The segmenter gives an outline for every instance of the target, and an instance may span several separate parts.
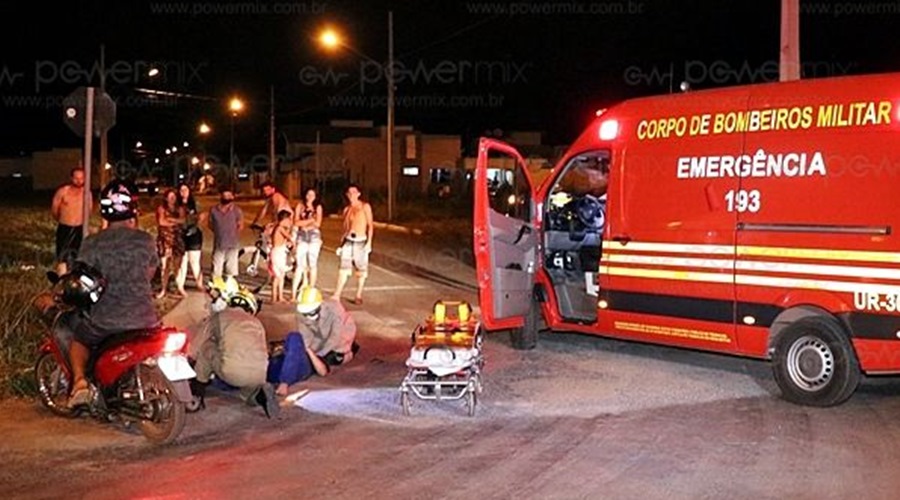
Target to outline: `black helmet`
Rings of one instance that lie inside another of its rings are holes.
[[[56,292],[61,302],[67,305],[79,308],[86,308],[98,302],[105,290],[107,283],[101,272],[97,269],[82,262],[76,262],[70,272],[60,278],[56,285]]]
[[[137,205],[136,199],[128,185],[123,182],[118,180],[114,180],[108,184],[101,192],[100,207],[100,215],[106,220],[111,222],[128,220],[136,217],[137,213],[136,209]]]
[[[255,297],[250,291],[245,289],[246,290],[241,290],[228,299],[228,305],[231,307],[236,307],[241,308],[252,315],[256,315],[260,309],[259,304]]]

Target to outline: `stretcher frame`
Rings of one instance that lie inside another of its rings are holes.
[[[470,417],[475,415],[478,400],[483,390],[482,374],[484,363],[483,346],[484,334],[480,323],[469,315],[462,314],[457,318],[448,321],[438,313],[440,304],[469,308],[468,303],[440,302],[435,306],[436,314],[417,327],[411,335],[411,351],[406,363],[408,371],[400,386],[400,401],[404,416],[410,416],[413,397],[427,401],[451,401],[465,399],[467,412]]]

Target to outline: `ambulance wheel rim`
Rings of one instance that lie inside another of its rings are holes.
[[[792,344],[787,354],[787,365],[788,373],[793,383],[804,390],[814,392],[826,387],[834,373],[834,355],[831,349],[823,340],[813,336],[803,336]]]

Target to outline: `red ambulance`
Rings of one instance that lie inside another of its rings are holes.
[[[863,374],[900,374],[900,238],[895,234],[900,228],[900,77],[899,73],[772,83],[628,100],[601,113],[565,154],[540,186],[533,186],[523,158],[512,146],[488,138],[480,141],[476,175],[474,239],[482,319],[487,330],[510,329],[515,348],[533,349],[542,324],[552,331],[570,331],[772,360],[774,376],[785,400],[822,407],[840,404],[851,396]]]

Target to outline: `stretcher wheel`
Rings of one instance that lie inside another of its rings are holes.
[[[467,394],[466,401],[467,408],[468,412],[468,416],[474,417],[475,413],[475,409],[477,404],[477,400],[476,391],[470,387]]]
[[[406,391],[401,391],[400,397],[403,414],[408,417],[411,413],[411,403],[409,393]]]

